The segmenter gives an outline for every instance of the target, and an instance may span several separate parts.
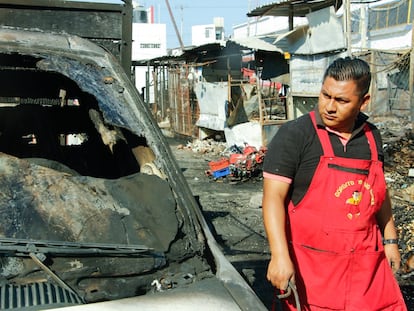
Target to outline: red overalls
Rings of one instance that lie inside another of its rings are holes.
[[[372,133],[367,124],[364,129],[371,151],[371,160],[364,160],[335,157],[326,129],[316,127],[314,111],[311,116],[323,149],[323,154],[307,193],[298,205],[289,204],[287,231],[288,237],[291,242],[291,253],[296,269],[296,283],[299,293],[302,310],[347,310],[351,311],[398,310],[407,310],[398,285],[384,254],[381,234],[378,228],[375,215],[380,208],[385,198],[386,186],[382,168],[382,164],[379,160],[375,141]],[[293,300],[289,298],[287,310],[296,310]]]

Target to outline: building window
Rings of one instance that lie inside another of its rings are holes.
[[[413,17],[409,16],[410,11],[412,16],[413,3],[410,1],[405,0],[405,1],[392,2],[382,6],[374,7],[369,9],[369,19],[368,26],[369,30],[375,30],[394,26],[401,25],[411,23],[412,18]],[[409,4],[411,4],[411,9],[409,9]]]

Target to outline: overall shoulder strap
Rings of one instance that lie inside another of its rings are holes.
[[[315,111],[311,111],[310,114],[311,119],[319,139],[323,149],[323,152],[325,156],[334,157],[334,154],[332,146],[329,137],[328,132],[323,128],[318,127],[316,122]]]
[[[364,127],[364,131],[367,138],[371,153],[371,159],[374,160],[379,160],[378,157],[378,152],[376,142],[373,133],[371,129],[367,123],[365,123]]]

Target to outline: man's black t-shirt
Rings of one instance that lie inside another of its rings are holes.
[[[268,173],[285,177],[292,179],[291,192],[291,198],[294,204],[298,204],[305,194],[310,184],[320,159],[323,153],[322,148],[309,114],[306,114],[281,126],[269,144],[268,148],[264,161],[263,171]],[[350,140],[344,146],[337,135],[328,131],[335,156],[340,157],[360,159],[371,159],[371,153],[369,147],[368,142],[363,130],[363,126],[365,122],[369,125],[373,132],[376,142],[378,152],[379,160],[383,162],[382,140],[378,129],[371,123],[366,122],[367,115],[360,113]],[[315,111],[318,126],[323,126],[318,111]]]

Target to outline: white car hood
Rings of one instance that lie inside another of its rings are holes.
[[[131,310],[150,311],[166,311],[177,310],[184,311],[188,310],[207,311],[225,311],[242,310],[231,296],[223,284],[215,278],[199,281],[186,288],[180,288],[164,291],[154,293],[136,297],[110,301],[55,309],[57,311],[71,311],[104,310],[119,310],[126,311]]]

